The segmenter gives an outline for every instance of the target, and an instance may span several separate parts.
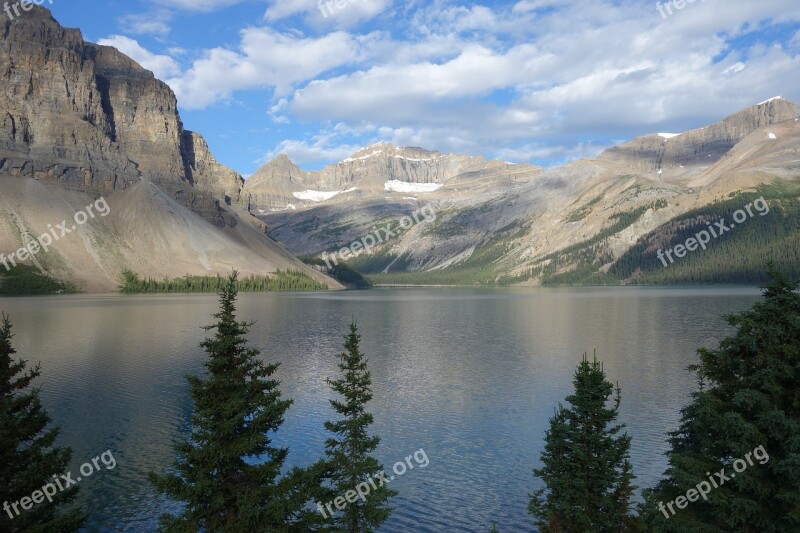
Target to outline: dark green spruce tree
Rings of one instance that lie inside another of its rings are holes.
[[[360,350],[360,338],[355,321],[350,324],[350,332],[345,338],[345,352],[338,355],[341,378],[327,381],[330,386],[342,399],[331,400],[332,407],[342,418],[338,422],[325,422],[325,428],[335,435],[326,441],[326,455],[330,471],[330,479],[333,496],[344,496],[377,473],[383,471],[383,467],[372,455],[380,441],[379,437],[369,435],[368,429],[373,422],[373,416],[366,411],[366,406],[373,396],[371,389],[371,377],[365,356]],[[333,531],[352,533],[368,533],[374,531],[387,520],[392,510],[386,502],[397,493],[375,481],[376,489],[369,485],[369,493],[365,499],[359,498],[352,503],[348,502],[344,510],[336,512],[332,517]]]
[[[77,493],[77,486],[56,493],[51,504],[47,499],[24,511],[18,503],[23,497],[29,497],[48,483],[54,482],[53,476],[65,473],[72,453],[70,448],[54,446],[59,430],[53,427],[48,428],[51,420],[40,400],[38,389],[31,388],[31,384],[40,374],[40,366],[26,371],[27,361],[11,359],[16,352],[11,343],[13,337],[10,319],[3,314],[0,323],[0,503],[3,507],[0,516],[0,532],[70,532],[79,530],[86,517],[77,507],[58,513],[58,508],[73,501]]]
[[[652,491],[646,491],[641,513],[653,531],[697,533],[732,532],[777,532],[800,531],[800,296],[797,292],[798,287],[770,266],[771,281],[765,288],[763,298],[747,311],[727,317],[728,323],[737,329],[735,333],[721,341],[715,350],[699,349],[700,363],[690,368],[698,375],[699,390],[694,393],[692,402],[683,410],[680,426],[672,435],[665,478]],[[706,498],[698,497],[671,512],[667,505],[712,476],[719,487],[709,490]],[[740,472],[732,466],[738,460],[744,460],[747,468]],[[725,480],[714,475],[724,469]]]
[[[274,533],[305,530],[304,517],[313,515],[306,490],[308,472],[296,468],[281,478],[281,471],[289,450],[274,446],[270,437],[281,425],[291,401],[281,399],[278,381],[273,378],[279,364],[266,364],[258,359],[259,350],[246,347],[246,335],[253,323],[236,321],[237,273],[233,272],[220,292],[220,311],[214,315],[218,322],[203,329],[216,331],[201,344],[208,354],[205,379],[188,377],[194,406],[191,438],[175,445],[176,459],[173,472],[162,475],[150,474],[151,481],[159,491],[186,505],[179,516],[164,515],[161,519],[162,531],[248,532],[267,531]]]
[[[629,460],[630,438],[624,431],[624,424],[613,425],[617,419],[622,392],[608,381],[601,364],[596,358],[590,363],[585,354],[574,375],[574,394],[565,397],[569,407],[560,406],[551,419],[544,450],[541,456],[542,468],[534,469],[534,476],[541,478],[546,486],[532,495],[528,510],[543,533],[569,533],[638,531],[638,522],[630,513],[631,499],[634,490],[632,468]]]

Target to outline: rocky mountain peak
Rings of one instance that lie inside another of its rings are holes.
[[[607,150],[597,158],[597,162],[622,166],[632,172],[654,172],[671,167],[708,166],[718,161],[746,136],[760,128],[792,119],[800,116],[800,106],[782,97],[775,97],[742,110],[724,119],[709,126],[684,132],[679,134],[651,134],[639,137],[628,143]]]
[[[261,185],[267,187],[287,187],[291,188],[293,184],[301,187],[307,173],[294,164],[288,156],[284,153],[279,153],[271,160],[262,166],[246,181],[245,186],[250,189],[256,186]]]
[[[399,147],[387,142],[382,142],[365,147],[358,150],[348,158],[338,164],[343,164],[374,157],[391,158],[391,157],[422,161],[429,161],[441,157],[445,157],[440,152],[427,150],[417,147]]]
[[[241,176],[215,161],[202,137],[184,130],[173,91],[149,71],[114,48],[85,42],[79,30],[62,28],[46,8],[35,6],[30,10],[12,19],[0,14],[0,66],[0,91],[4,110],[0,117],[0,170],[12,175],[59,183],[78,191],[102,192],[127,189],[144,179],[159,185],[175,199],[219,225],[234,223],[234,219],[222,213],[220,203],[241,202]]]

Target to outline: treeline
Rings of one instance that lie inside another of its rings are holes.
[[[311,266],[318,267],[325,273],[347,287],[360,289],[371,287],[371,283],[360,273],[342,262],[338,262],[338,264],[330,263],[330,266],[321,258],[309,256],[299,258],[305,263]]]
[[[187,275],[181,278],[158,280],[151,278],[141,278],[130,270],[126,270],[122,272],[123,280],[120,291],[127,294],[142,293],[202,293],[217,292],[228,283],[228,279],[220,276],[191,276]],[[251,276],[235,279],[236,289],[242,292],[306,292],[327,290],[327,286],[315,280],[304,273],[295,271],[283,271],[279,270],[272,274],[263,276]]]
[[[381,251],[374,254],[356,258],[348,262],[348,265],[365,274],[372,284],[447,285],[474,285],[487,286],[503,284],[502,269],[498,267],[498,263],[511,249],[514,240],[524,235],[528,228],[518,223],[514,222],[497,231],[486,241],[477,247],[468,258],[454,266],[431,271],[419,270],[415,271],[407,270],[412,264],[408,252],[399,257]],[[389,267],[389,273],[382,272]]]
[[[762,265],[766,259],[772,261],[778,269],[790,276],[800,276],[800,185],[793,182],[777,181],[758,186],[755,191],[734,193],[731,197],[691,211],[674,218],[643,237],[621,257],[615,258],[609,245],[609,239],[638,221],[648,209],[660,210],[668,205],[663,199],[611,216],[609,225],[590,238],[543,257],[535,264],[512,276],[504,273],[502,261],[509,250],[509,237],[514,237],[513,233],[502,230],[491,239],[477,247],[470,258],[454,266],[433,271],[406,271],[411,264],[408,257],[398,257],[382,252],[350,261],[348,265],[362,273],[374,284],[465,285],[511,285],[537,279],[544,286],[569,285],[672,284],[742,284],[755,285],[768,281]],[[665,267],[657,256],[658,250],[669,250],[723,219],[730,224],[734,213],[762,196],[768,204],[770,212],[762,217],[757,211],[745,221],[717,238],[713,238],[705,250],[693,251]],[[580,210],[571,214],[570,219],[581,220],[585,214]],[[602,267],[609,264],[609,271],[601,271]],[[381,271],[391,264],[390,272]]]
[[[11,267],[8,271],[4,268],[0,268],[0,295],[9,295],[13,296],[26,295],[35,295],[54,294],[74,292],[74,288],[54,278],[42,273],[36,268],[32,266],[19,264]]]

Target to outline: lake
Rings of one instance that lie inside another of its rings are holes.
[[[720,316],[749,308],[761,292],[747,288],[575,288],[541,289],[395,288],[364,291],[299,294],[240,294],[238,319],[257,321],[248,338],[268,362],[279,361],[283,395],[295,401],[275,442],[290,447],[289,465],[307,465],[322,456],[326,433],[322,424],[333,416],[327,400],[332,396],[324,380],[336,375],[336,362],[350,318],[356,318],[372,373],[375,396],[369,407],[376,419],[372,430],[383,438],[377,454],[390,474],[393,464],[424,448],[429,466],[410,469],[389,484],[400,493],[392,502],[395,511],[381,532],[487,532],[494,520],[504,532],[536,531],[527,513],[528,495],[541,486],[532,476],[554,408],[572,391],[572,374],[583,353],[596,351],[609,377],[622,387],[621,417],[633,439],[631,455],[638,487],[651,487],[665,469],[666,433],[673,429],[697,382],[685,367],[697,361],[696,348],[713,346],[732,331]],[[81,481],[79,502],[90,512],[89,531],[154,531],[159,514],[174,507],[154,493],[145,480],[149,470],[161,471],[173,462],[172,441],[187,434],[191,405],[185,375],[202,373],[205,354],[199,345],[217,307],[216,295],[68,295],[59,297],[0,298],[0,309],[11,314],[19,357],[42,364],[41,397],[55,423],[61,426],[60,443],[73,447],[72,470],[110,449],[118,465]]]

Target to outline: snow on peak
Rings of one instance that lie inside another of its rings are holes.
[[[781,96],[778,96],[774,97],[759,103],[756,105],[763,105],[770,102],[777,100],[781,100],[785,99]]]
[[[666,139],[670,139],[677,136],[682,135],[679,133],[658,133],[659,136]]]
[[[357,161],[362,161],[383,153],[383,151],[381,150],[377,150],[372,152],[368,155],[355,158],[348,158],[342,161],[341,163],[347,163]]]
[[[390,180],[385,183],[385,190],[389,192],[410,193],[420,193],[433,192],[442,187],[442,184],[430,183],[411,183],[398,180]]]

